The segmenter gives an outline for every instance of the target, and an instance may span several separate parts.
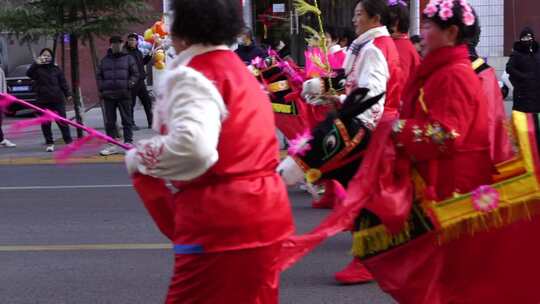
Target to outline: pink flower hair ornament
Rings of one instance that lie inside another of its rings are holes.
[[[289,141],[288,155],[293,156],[305,156],[306,153],[310,150],[311,150],[311,146],[309,143],[313,138],[309,129],[307,129],[295,139]]]
[[[401,0],[389,0],[388,2],[388,6],[395,6],[399,5],[404,7],[408,7],[407,3],[405,1]]]
[[[500,200],[500,196],[498,191],[492,187],[487,185],[479,187],[472,192],[472,202],[475,210],[482,212],[490,212],[498,208]]]
[[[251,64],[252,65],[258,69],[262,69],[267,68],[265,61],[260,57],[255,57],[257,58],[252,59]]]
[[[438,14],[439,18],[444,21],[446,21],[454,17],[454,9],[457,4],[462,10],[462,22],[467,26],[471,26],[475,24],[476,18],[470,5],[466,0],[431,0],[427,5],[423,12],[428,18],[432,18]]]

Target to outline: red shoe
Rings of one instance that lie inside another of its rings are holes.
[[[315,200],[312,201],[312,207],[316,209],[332,209],[335,205],[339,204],[344,200],[346,196],[346,192],[342,185],[338,181],[334,180],[324,182],[324,188],[325,190],[322,198],[317,201]]]
[[[342,271],[335,273],[335,278],[339,283],[348,285],[365,283],[375,280],[371,274],[365,267],[361,262],[359,258],[354,258],[351,263],[349,263]]]

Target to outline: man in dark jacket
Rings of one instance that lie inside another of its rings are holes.
[[[139,72],[139,79],[132,91],[132,113],[136,103],[137,96],[139,98],[144,108],[146,114],[148,125],[148,129],[152,127],[153,116],[152,109],[152,101],[148,92],[145,81],[146,78],[145,67],[152,59],[152,56],[150,55],[143,56],[142,52],[138,48],[138,35],[134,33],[128,35],[126,47],[126,52],[134,58],[137,64]],[[138,128],[134,123],[134,130],[138,130]]]
[[[133,135],[132,131],[133,119],[131,102],[132,90],[139,80],[139,72],[136,61],[133,57],[122,51],[122,39],[118,36],[114,36],[110,38],[111,47],[108,51],[107,55],[102,59],[97,71],[98,89],[104,101],[104,105],[106,118],[106,134],[114,138],[120,138],[116,126],[116,114],[117,108],[120,112],[123,129],[124,142],[130,144],[133,140]],[[120,148],[113,145],[110,145],[99,153],[104,156],[115,154],[119,154],[123,152]]]
[[[243,31],[238,39],[238,49],[235,51],[242,60],[246,65],[250,65],[252,60],[258,57],[263,58],[263,59],[267,57],[267,53],[260,47],[255,43],[251,29],[245,27]]]
[[[513,51],[507,64],[506,69],[510,77],[510,81],[514,87],[514,101],[513,110],[531,113],[540,113],[540,60],[539,45],[535,40],[534,32],[526,26],[520,34],[520,40],[514,43]]]

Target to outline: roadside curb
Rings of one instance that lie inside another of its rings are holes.
[[[54,158],[48,157],[21,157],[19,158],[14,158],[0,159],[0,166],[27,165],[53,165],[58,164]],[[89,164],[124,163],[124,155],[123,155],[100,156],[99,155],[81,158],[73,158],[68,161],[65,165],[80,164]],[[280,159],[287,157],[287,152],[282,150],[280,153]]]
[[[0,159],[0,166],[17,165],[52,165],[57,164],[56,159],[49,157],[22,157],[20,158],[16,158]],[[89,164],[112,163],[124,163],[124,155],[113,155],[111,156],[94,156],[82,158],[72,158],[65,164],[69,165],[74,164]]]

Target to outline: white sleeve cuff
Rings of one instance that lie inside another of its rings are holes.
[[[125,162],[128,173],[130,176],[138,172],[138,167],[137,150],[134,148],[128,151],[125,155]]]

